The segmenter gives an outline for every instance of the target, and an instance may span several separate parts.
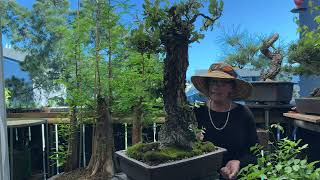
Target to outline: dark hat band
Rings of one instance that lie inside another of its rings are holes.
[[[208,71],[208,72],[217,71],[221,71],[226,73],[234,77],[235,78],[239,77],[238,76],[238,75],[230,65],[225,63],[215,63],[211,65]]]

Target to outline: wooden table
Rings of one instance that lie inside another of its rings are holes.
[[[298,127],[306,129],[317,132],[320,132],[320,115],[314,115],[304,114],[293,112],[289,112],[287,113],[283,113],[283,116],[287,117],[287,119],[292,120],[291,123],[292,123],[294,127],[293,134],[294,139],[295,139],[297,127]]]

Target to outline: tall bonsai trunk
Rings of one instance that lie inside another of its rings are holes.
[[[91,171],[91,176],[97,175],[102,177],[111,178],[114,174],[113,158],[112,158],[114,146],[113,137],[113,132],[112,121],[109,106],[105,97],[99,96],[97,98],[97,116],[95,130],[93,135],[92,154],[89,164],[87,168]]]
[[[166,50],[166,55],[164,71],[164,101],[166,116],[166,122],[162,127],[159,133],[159,138],[162,146],[173,145],[186,148],[191,148],[191,143],[194,137],[193,133],[188,129],[188,126],[195,123],[195,118],[193,113],[188,106],[186,97],[185,93],[186,73],[188,66],[188,39],[189,35],[174,32],[166,37],[172,37],[174,38],[161,39],[164,43]]]
[[[133,125],[132,130],[132,144],[134,144],[138,143],[142,141],[142,118],[143,114],[142,109],[142,103],[144,99],[141,95],[139,98],[138,104],[134,107],[134,115],[132,125]],[[143,78],[144,78],[145,72],[145,64],[144,53],[141,53],[141,70],[140,77]]]
[[[96,13],[96,37],[95,42],[96,46],[95,59],[96,57],[95,76],[95,91],[97,94],[96,99],[97,105],[96,116],[96,121],[93,133],[92,154],[89,164],[87,168],[91,173],[92,179],[95,176],[102,177],[106,179],[111,179],[115,172],[114,168],[113,157],[114,146],[113,129],[113,125],[111,116],[110,103],[110,99],[102,94],[102,89],[100,71],[100,53],[99,55],[101,39],[100,38],[100,34],[101,2],[97,0]],[[110,73],[109,75],[109,86],[110,84]],[[109,72],[111,67],[109,65]],[[109,93],[109,97],[112,95]]]
[[[79,164],[79,130],[77,122],[76,111],[76,106],[73,106],[71,112],[70,117],[71,133],[68,142],[68,154],[65,166],[64,171],[67,172],[77,169]]]
[[[141,122],[142,116],[141,103],[135,107],[134,108],[134,115],[132,125],[133,125],[132,130],[132,144],[135,144],[141,142],[142,134],[142,124]]]

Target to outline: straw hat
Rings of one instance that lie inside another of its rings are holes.
[[[228,64],[221,62],[219,63],[215,63],[211,65],[207,73],[191,76],[191,80],[196,89],[206,96],[209,97],[209,93],[208,80],[211,79],[226,80],[224,79],[232,80],[235,82],[235,86],[233,91],[230,97],[234,100],[239,100],[248,98],[251,94],[252,90],[252,85],[249,83],[243,80],[237,78],[238,76],[234,69]]]

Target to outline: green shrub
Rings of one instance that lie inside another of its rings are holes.
[[[240,170],[239,176],[244,180],[262,179],[275,180],[283,179],[298,180],[298,179],[305,180],[320,180],[320,168],[315,169],[315,165],[318,161],[307,163],[307,158],[302,159],[298,159],[297,156],[302,150],[307,148],[307,144],[299,146],[300,140],[296,141],[292,141],[286,138],[285,138],[278,141],[273,151],[265,151],[264,154],[262,150],[263,146],[257,145],[251,148],[252,152],[256,153],[257,159],[257,164],[250,164]]]

